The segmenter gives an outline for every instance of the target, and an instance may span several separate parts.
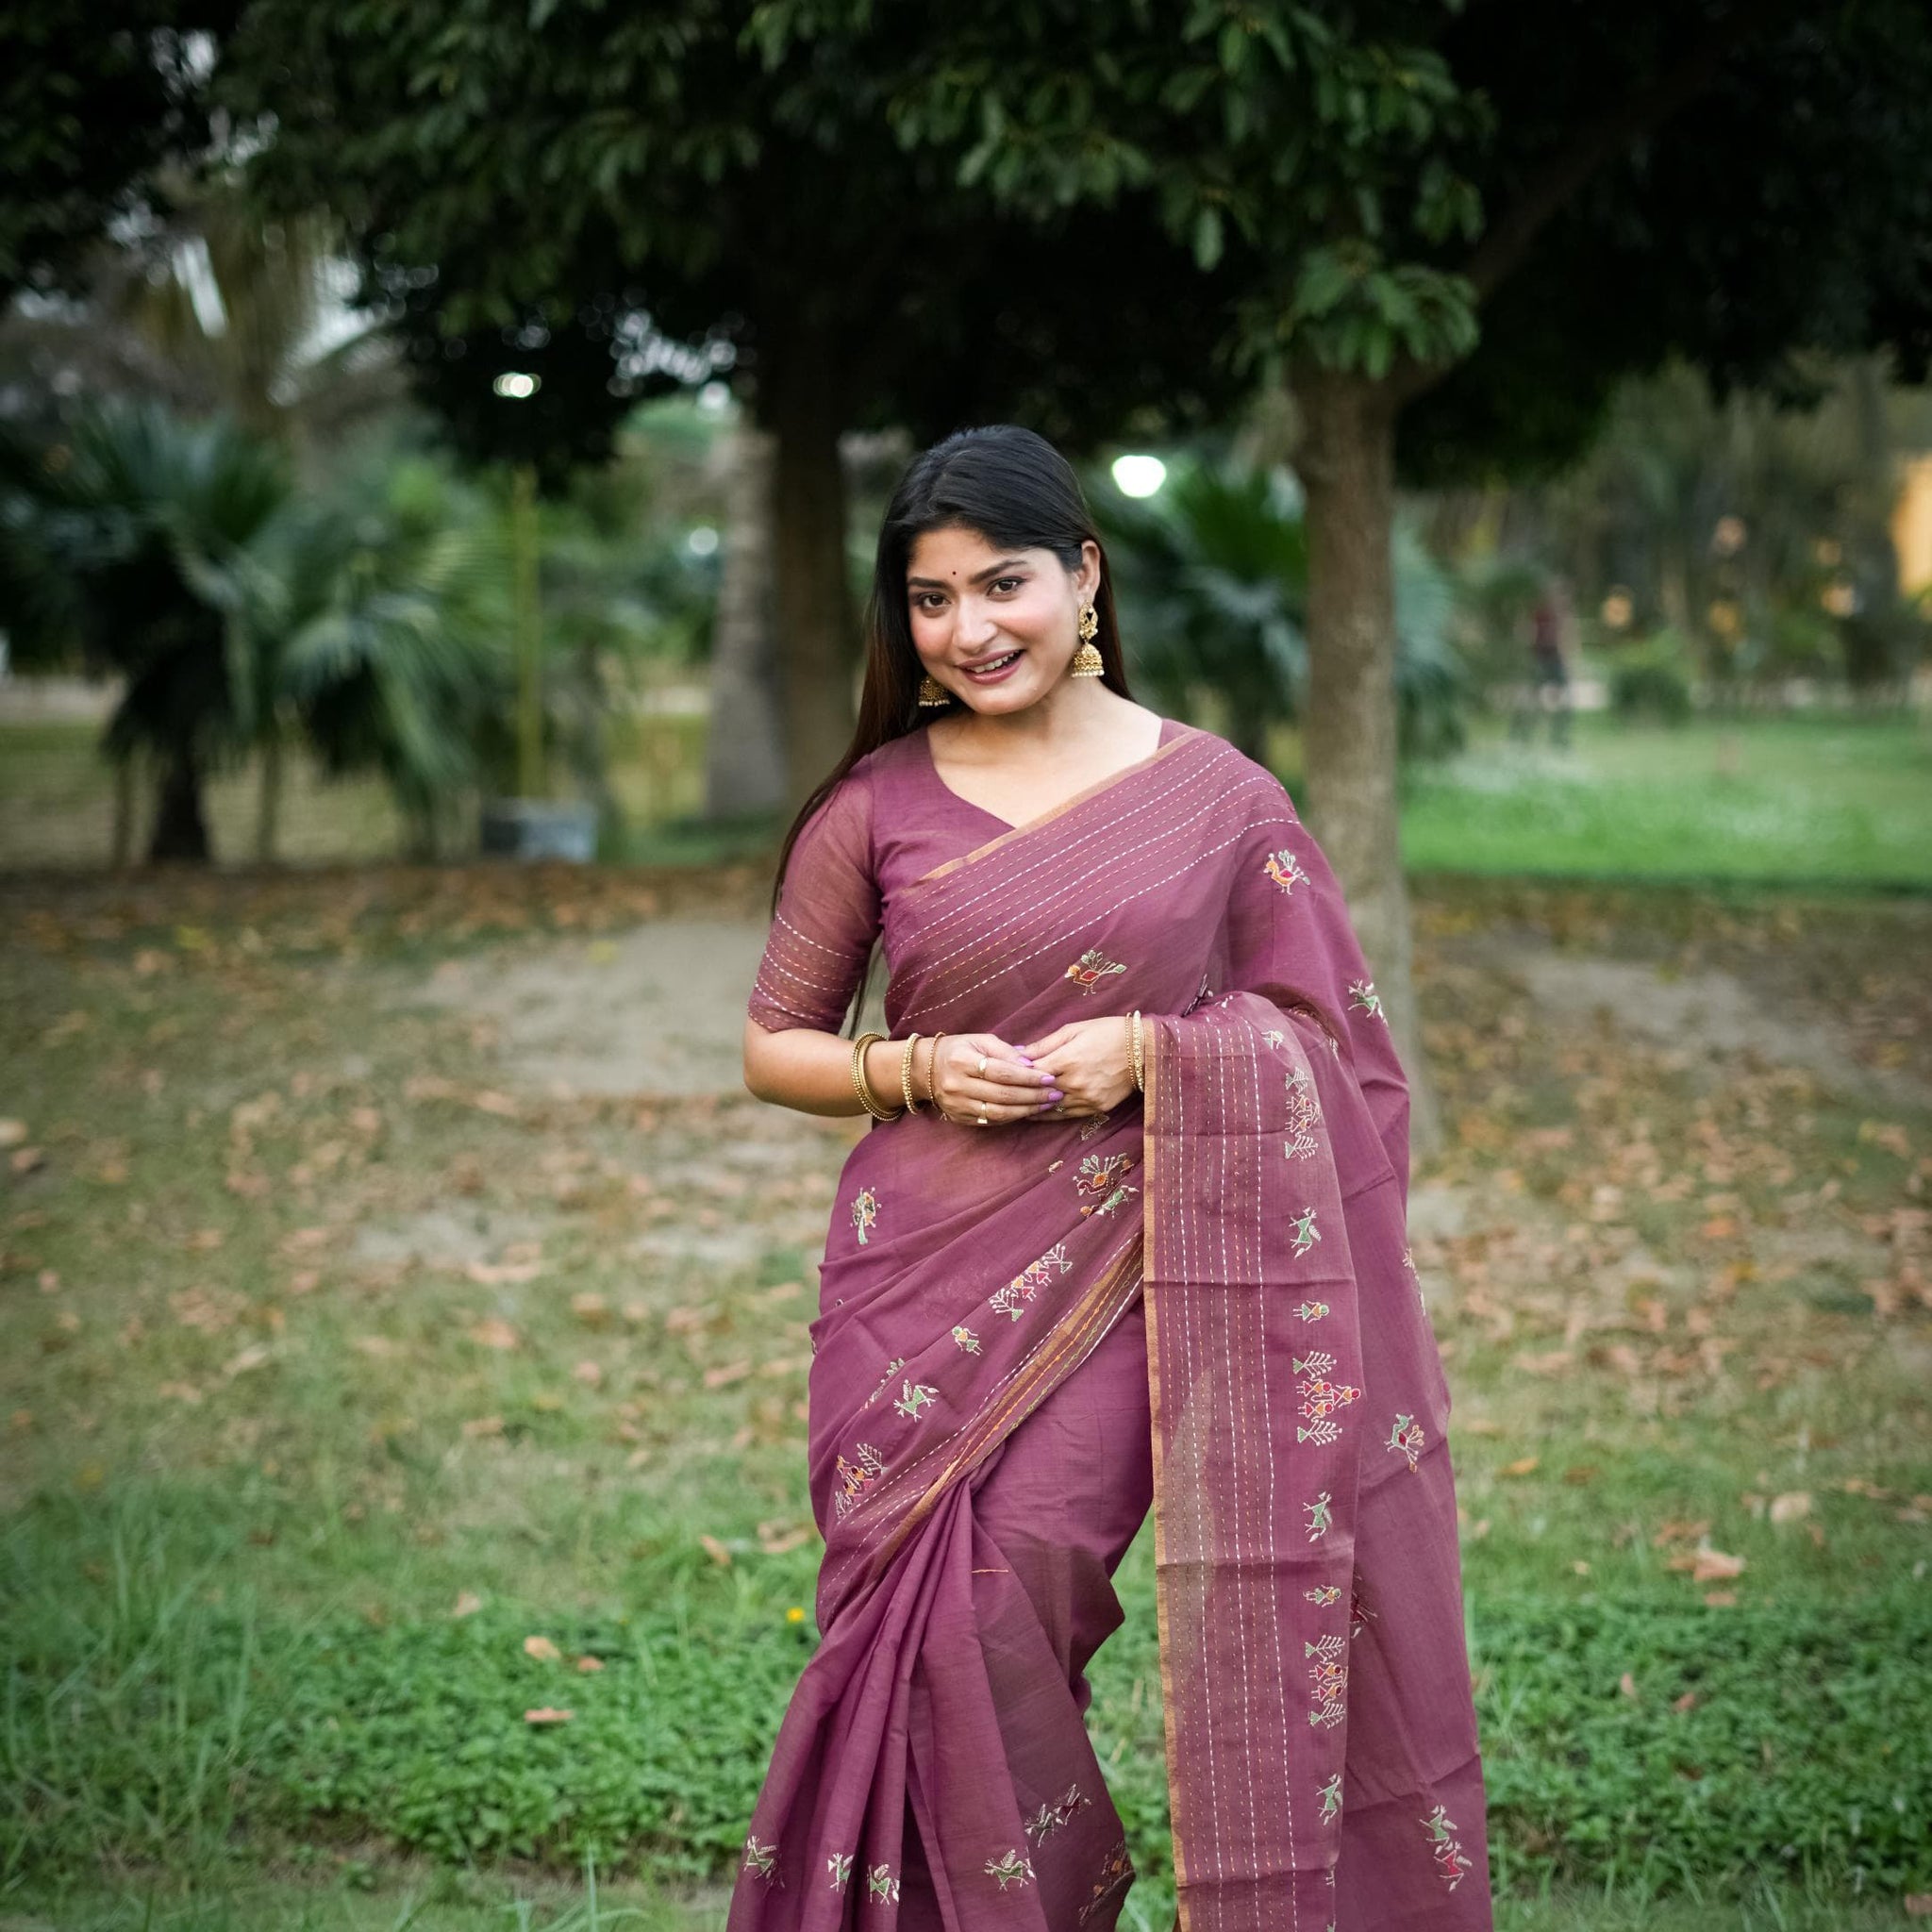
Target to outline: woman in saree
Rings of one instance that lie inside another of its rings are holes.
[[[745,1029],[746,1085],[760,1098],[820,1114],[873,1114],[840,1177],[811,1330],[808,1478],[824,1549],[815,1605],[822,1638],[784,1717],[735,1881],[729,1932],[1108,1932],[1135,1875],[1086,1725],[1089,1659],[1124,1617],[1110,1579],[1151,1507],[1178,1924],[1189,1932],[1471,1932],[1491,1925],[1482,1777],[1463,1629],[1446,1387],[1407,1239],[1407,1091],[1382,1008],[1331,872],[1279,781],[1216,735],[1152,713],[1129,698],[1106,558],[1069,464],[1032,432],[1007,425],[958,432],[914,459],[885,513],[868,616],[869,655],[855,741],[791,827]],[[886,1035],[841,1033],[876,942],[887,965]]]

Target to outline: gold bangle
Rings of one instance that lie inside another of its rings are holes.
[[[936,1061],[939,1042],[944,1036],[942,1032],[938,1032],[932,1038],[929,1045],[927,1073],[928,1101],[943,1117],[943,1109],[939,1107],[936,1085]]]
[[[1144,1070],[1141,1009],[1134,1009],[1130,1017],[1131,1067],[1134,1085],[1137,1091],[1144,1091]]]
[[[866,1031],[854,1042],[851,1065],[853,1084],[863,1108],[868,1113],[880,1120],[889,1121],[898,1118],[897,1114],[881,1108],[871,1090],[864,1066],[864,1055],[869,1046],[886,1039],[887,1035],[874,1031]]]
[[[914,1050],[921,1036],[916,1030],[908,1038],[902,1057],[901,1070],[901,1084],[905,1104],[905,1110],[909,1113],[917,1112],[920,1108],[912,1091],[911,1071]]]

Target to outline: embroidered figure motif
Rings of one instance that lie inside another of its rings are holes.
[[[1105,1197],[1131,1164],[1131,1158],[1123,1152],[1105,1155],[1090,1155],[1082,1158],[1075,1178],[1076,1191],[1083,1195]]]
[[[867,1868],[868,1902],[874,1904],[899,1903],[900,1881],[887,1864],[881,1863]]]
[[[892,1405],[894,1409],[910,1420],[917,1420],[923,1409],[936,1399],[938,1391],[935,1388],[907,1380],[902,1385],[902,1394]]]
[[[1269,855],[1263,865],[1264,873],[1287,894],[1291,896],[1294,884],[1307,882],[1307,875],[1291,848],[1284,848]]]
[[[1312,1542],[1326,1533],[1331,1526],[1331,1493],[1324,1491],[1315,1500],[1302,1506],[1309,1518],[1308,1541]]]
[[[1317,1301],[1305,1300],[1292,1311],[1298,1318],[1306,1322],[1322,1320],[1331,1312],[1330,1305]]]
[[[1308,1715],[1311,1726],[1329,1728],[1346,1720],[1347,1639],[1330,1632],[1312,1643],[1305,1642],[1305,1658],[1311,1658],[1308,1668],[1314,1707]]]
[[[894,1358],[888,1363],[880,1380],[867,1399],[864,1407],[870,1407],[885,1391],[892,1378],[906,1365],[905,1358]]]
[[[1297,1441],[1312,1441],[1324,1446],[1339,1440],[1339,1424],[1332,1419],[1335,1411],[1358,1400],[1363,1392],[1359,1388],[1333,1382],[1328,1378],[1337,1362],[1334,1356],[1324,1351],[1314,1351],[1307,1357],[1291,1360],[1292,1374],[1307,1377],[1298,1385],[1299,1412],[1308,1425],[1297,1427]]]
[[[1317,1795],[1323,1806],[1321,1816],[1322,1822],[1327,1822],[1340,1815],[1342,1806],[1341,1781],[1342,1774],[1338,1771],[1319,1789]]]
[[[1294,1218],[1291,1233],[1295,1244],[1291,1253],[1299,1257],[1323,1238],[1315,1224],[1316,1209],[1311,1207],[1305,1209],[1302,1214]]]
[[[834,1499],[835,1515],[841,1520],[861,1498],[884,1471],[885,1463],[878,1451],[867,1442],[855,1444],[854,1460],[848,1461],[842,1455],[835,1457],[835,1473],[841,1489]]]
[[[1093,1116],[1080,1127],[1078,1137],[1082,1141],[1090,1140],[1106,1129],[1111,1120],[1111,1110]]]
[[[1051,1281],[1056,1271],[1063,1274],[1071,1271],[1072,1263],[1067,1257],[1065,1242],[1059,1242],[1031,1262],[1011,1282],[990,1297],[990,1305],[996,1313],[1006,1314],[1013,1321],[1019,1321],[1024,1304],[1031,1304]]]
[[[827,1856],[826,1863],[830,1887],[835,1891],[842,1894],[848,1888],[854,1862],[854,1855],[849,1853],[832,1853]]]
[[[868,1187],[859,1191],[853,1200],[851,1213],[859,1245],[868,1244],[870,1233],[876,1224],[880,1205],[874,1191]]]
[[[1377,1614],[1368,1608],[1358,1591],[1352,1588],[1351,1592],[1350,1625],[1349,1634],[1351,1641],[1364,1629],[1369,1622],[1376,1619]]]
[[[1107,1199],[1094,1208],[1081,1209],[1083,1215],[1091,1213],[1094,1216],[1104,1218],[1109,1216],[1127,1200],[1137,1193],[1138,1190],[1131,1186],[1124,1184],[1115,1188]]]
[[[1320,1143],[1313,1130],[1321,1122],[1323,1117],[1312,1076],[1304,1067],[1297,1065],[1289,1074],[1286,1080],[1289,1110],[1287,1124],[1289,1138],[1283,1145],[1289,1158],[1304,1158],[1318,1153]]]
[[[1064,976],[1076,982],[1083,993],[1090,994],[1105,977],[1123,973],[1127,969],[1124,963],[1112,960],[1098,949],[1088,949],[1076,963],[1068,967]]]
[[[1303,1594],[1306,1600],[1320,1607],[1331,1606],[1339,1599],[1341,1592],[1340,1586],[1329,1585],[1305,1591]]]
[[[1372,1016],[1386,1019],[1381,999],[1374,990],[1373,981],[1362,980],[1350,982],[1349,992],[1351,1006]]]
[[[1029,1858],[1024,1857],[1015,1848],[1009,1848],[997,1859],[989,1859],[983,1868],[986,1874],[996,1878],[1001,1891],[1005,1891],[1009,1884],[1017,1884],[1023,1888],[1032,1880],[1035,1874]]]
[[[1453,1834],[1456,1828],[1453,1821],[1447,1818],[1444,1807],[1439,1804],[1428,1817],[1418,1821],[1429,1838],[1439,1875],[1444,1879],[1447,1890],[1452,1890],[1474,1867],[1458,1840]]]
[[[981,1352],[981,1343],[973,1330],[963,1325],[956,1325],[952,1331],[952,1338],[958,1346],[969,1354],[976,1355]]]
[[[1399,1450],[1406,1455],[1408,1468],[1413,1473],[1417,1467],[1417,1459],[1424,1442],[1424,1433],[1412,1415],[1398,1413],[1384,1447],[1391,1450]]]
[[[1410,1248],[1406,1246],[1403,1252],[1403,1265],[1410,1274],[1414,1282],[1419,1305],[1426,1316],[1427,1312],[1427,1302],[1421,1284],[1419,1272]]]
[[[1024,1826],[1026,1835],[1037,1843],[1043,1842],[1055,1831],[1066,1825],[1079,1810],[1089,1806],[1091,1801],[1074,1784],[1053,1804],[1042,1803],[1034,1815]]]
[[[1124,1837],[1110,1849],[1103,1862],[1100,1874],[1092,1886],[1089,1899],[1077,1912],[1077,1922],[1082,1924],[1117,1891],[1131,1882],[1135,1874]]]
[[[742,1870],[755,1873],[769,1888],[781,1888],[781,1880],[776,1868],[777,1849],[775,1842],[763,1843],[754,1836],[747,1836]]]
[[[1283,1043],[1286,1036],[1279,1029],[1268,1029],[1263,1032],[1262,1039],[1271,1048],[1278,1050]]]

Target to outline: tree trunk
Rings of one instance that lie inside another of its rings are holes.
[[[758,417],[774,435],[773,498],[777,667],[788,804],[798,805],[839,760],[850,739],[854,719],[853,682],[857,659],[856,628],[846,568],[844,480],[840,457],[841,416],[832,333],[806,318],[789,318],[760,330]]]
[[[284,772],[282,737],[272,722],[261,745],[261,760],[258,784],[256,835],[256,859],[262,865],[272,865],[276,858]]]
[[[202,796],[202,772],[193,752],[184,749],[174,752],[164,766],[158,791],[158,810],[148,855],[150,862],[181,861],[206,863],[212,858]]]
[[[770,434],[742,419],[728,439],[724,545],[709,673],[709,725],[706,749],[705,810],[707,818],[725,819],[778,810],[786,799],[786,764],[776,701],[776,669],[773,631],[773,443]]]
[[[1419,1155],[1436,1151],[1442,1141],[1440,1115],[1422,1050],[1420,1016],[1412,982],[1410,917],[1400,851],[1392,543],[1395,405],[1386,387],[1351,375],[1310,370],[1294,384],[1304,426],[1294,462],[1305,490],[1309,577],[1307,618],[1309,685],[1304,740],[1310,824],[1342,887],[1364,955],[1390,1020],[1410,1089],[1412,1149]]]
[[[136,811],[134,753],[130,751],[113,758],[114,793],[111,836],[111,865],[118,871],[131,865],[134,848]]]

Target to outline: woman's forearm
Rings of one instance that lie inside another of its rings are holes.
[[[821,1116],[856,1116],[865,1111],[852,1079],[852,1042],[839,1035],[803,1027],[769,1031],[747,1020],[744,1042],[744,1077],[747,1090],[761,1100]],[[903,1106],[902,1074],[906,1041],[887,1040],[872,1042],[865,1053],[865,1074],[873,1095],[882,1107],[895,1110]],[[926,1039],[922,1037],[912,1054],[912,1095],[923,1104],[929,1099]]]

